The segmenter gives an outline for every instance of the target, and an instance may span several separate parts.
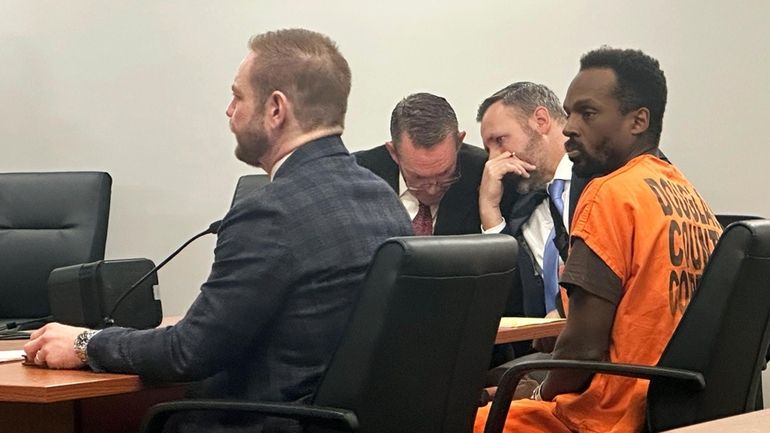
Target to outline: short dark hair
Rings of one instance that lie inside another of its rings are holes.
[[[619,104],[621,113],[625,114],[633,110],[645,107],[650,111],[649,127],[645,134],[655,145],[659,143],[667,98],[667,91],[666,78],[657,60],[639,50],[627,49],[619,49],[603,46],[583,55],[580,60],[580,70],[603,68],[609,68],[615,73],[617,84],[614,94]]]
[[[450,133],[457,137],[458,131],[458,122],[455,112],[445,98],[428,93],[415,93],[401,100],[394,108],[391,115],[390,129],[392,141],[397,148],[402,135],[405,131],[416,147],[429,148],[445,139]],[[457,146],[461,145],[458,138]]]
[[[482,102],[478,109],[476,120],[480,122],[490,106],[499,101],[508,106],[515,106],[522,110],[525,116],[528,117],[540,106],[546,107],[552,117],[561,120],[566,120],[566,114],[559,99],[551,89],[544,85],[528,82],[515,82],[496,92]]]
[[[294,101],[294,113],[301,128],[306,131],[321,127],[343,127],[347,105],[347,100],[351,86],[351,72],[348,64],[339,51],[334,41],[322,34],[304,29],[284,29],[256,35],[249,40],[249,48],[258,55],[252,72],[251,83],[262,103],[274,90],[280,90]]]

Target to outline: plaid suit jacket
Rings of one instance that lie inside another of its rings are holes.
[[[234,398],[267,401],[305,401],[312,398],[321,377],[340,339],[375,249],[387,238],[412,234],[411,224],[395,193],[383,180],[356,164],[338,136],[329,136],[302,145],[279,168],[273,181],[235,203],[224,219],[219,231],[211,273],[185,317],[174,327],[141,331],[118,328],[106,329],[93,337],[88,347],[91,366],[98,370],[136,373],[150,381],[185,381],[207,379],[197,388],[197,396]],[[208,426],[209,431],[232,431],[225,428]]]

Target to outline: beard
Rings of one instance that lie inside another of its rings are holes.
[[[600,171],[598,165],[593,161],[586,159],[581,159],[573,161],[573,171],[578,177],[585,178],[591,178],[597,175]]]
[[[530,177],[526,178],[516,176],[515,179],[517,192],[521,194],[527,194],[534,191],[544,191],[548,182],[552,179],[547,178],[541,169],[546,159],[543,154],[546,150],[546,146],[545,139],[536,133],[533,129],[529,128],[529,140],[525,148],[525,154],[530,156],[531,160],[527,161],[539,168],[529,173]]]
[[[594,154],[585,151],[586,145],[571,138],[564,144],[568,152],[577,151],[577,154],[568,156],[573,163],[573,172],[578,176],[584,178],[589,178],[606,175],[618,167],[611,167],[609,163],[609,154],[612,146],[609,140],[605,139],[595,147]]]
[[[255,167],[261,167],[260,161],[267,152],[270,146],[270,141],[265,131],[256,126],[246,131],[238,132],[234,132],[237,144],[235,151],[235,156],[240,160],[245,163]],[[255,120],[251,125],[259,125]]]
[[[530,173],[530,178],[526,178],[516,177],[517,181],[516,186],[517,192],[521,194],[527,194],[534,191],[546,191],[546,186],[550,179],[546,179],[542,172],[537,170]]]

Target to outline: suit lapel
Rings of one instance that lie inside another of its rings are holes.
[[[513,206],[507,220],[508,227],[510,232],[515,235],[519,234],[522,226],[530,217],[535,208],[544,200],[548,197],[546,191],[535,191],[522,196],[520,196]]]
[[[450,187],[441,199],[434,229],[434,234],[438,235],[464,233],[477,233],[480,229],[480,221],[474,226],[469,227],[470,220],[479,219],[477,214],[475,219],[470,213],[478,213],[478,191],[480,180],[480,175],[475,175],[477,169],[473,168],[473,160],[469,153],[469,145],[463,143],[457,158],[457,163],[463,173],[459,181]]]
[[[473,211],[474,207],[463,202],[469,197],[473,197],[472,186],[461,180],[450,187],[445,194],[440,203],[434,229],[434,234],[438,235],[457,232],[469,212]]]

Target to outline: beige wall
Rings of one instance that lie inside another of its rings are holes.
[[[770,201],[764,187],[770,183],[766,129],[770,107],[770,39],[767,28],[770,1],[716,2],[697,0],[636,2],[616,1],[462,1],[426,2],[395,0],[384,2],[340,1],[74,1],[2,0],[0,10],[0,171],[65,170],[88,169],[109,171],[115,180],[107,252],[108,258],[147,257],[158,262],[184,240],[225,214],[237,176],[254,171],[232,157],[233,142],[224,116],[231,80],[251,34],[281,27],[303,26],[327,33],[336,39],[351,65],[354,77],[345,141],[353,151],[379,144],[387,138],[389,111],[400,98],[417,90],[443,94],[454,106],[471,143],[479,144],[475,110],[482,99],[511,81],[530,80],[548,84],[562,97],[583,53],[602,44],[643,49],[661,61],[669,81],[669,103],[664,125],[663,149],[689,176],[718,211],[742,211],[770,216]],[[180,313],[190,304],[208,271],[214,239],[210,237],[193,245],[160,273],[161,288],[166,313]],[[745,190],[762,192],[755,200]]]

